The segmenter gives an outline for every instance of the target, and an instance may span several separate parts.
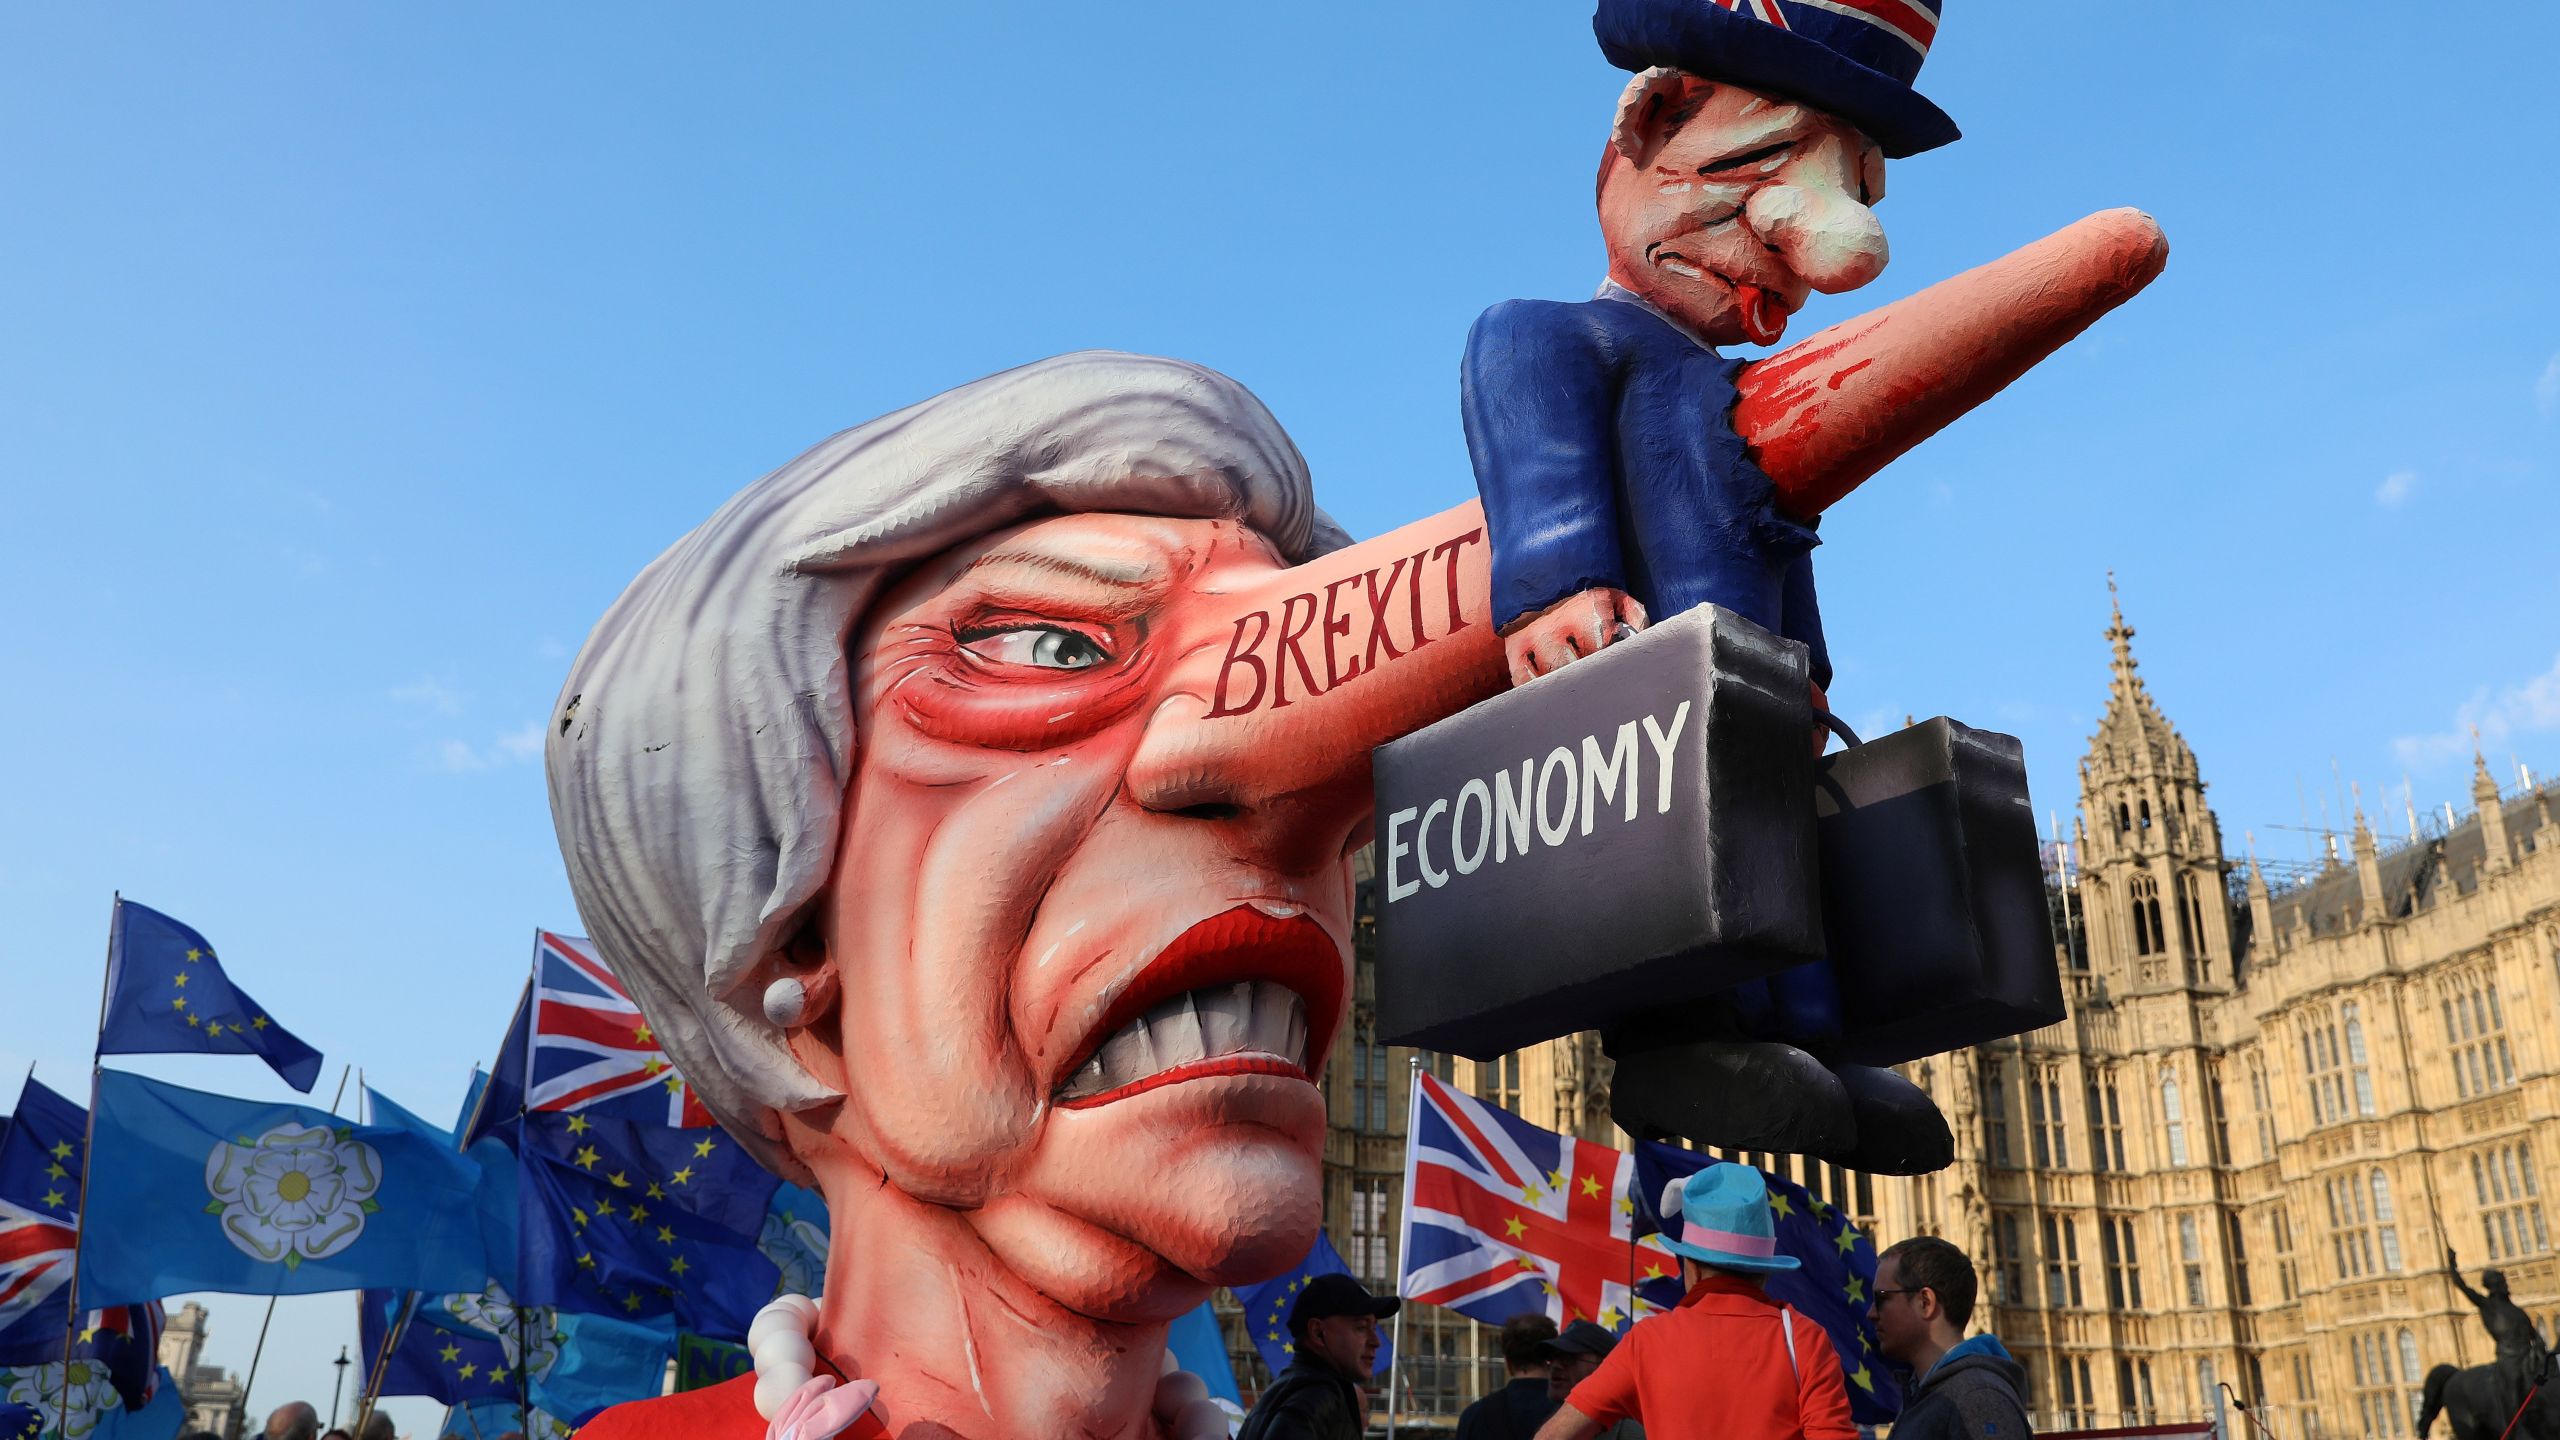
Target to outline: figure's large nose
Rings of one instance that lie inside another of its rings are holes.
[[[1364,821],[1370,807],[1370,750],[1497,693],[1507,684],[1500,640],[1489,622],[1489,563],[1481,508],[1470,503],[1204,601],[1185,618],[1176,661],[1129,770],[1131,793],[1140,804],[1161,812],[1264,815],[1300,843],[1318,843]]]
[[[1829,294],[1856,288],[1876,278],[1890,257],[1884,230],[1874,211],[1835,186],[1826,183],[1769,184],[1756,189],[1746,203],[1744,217],[1750,228],[1814,289]]]

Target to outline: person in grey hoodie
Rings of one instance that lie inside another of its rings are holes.
[[[1892,1425],[1893,1440],[2022,1440],[2031,1436],[2022,1391],[2024,1370],[1993,1334],[1964,1335],[1977,1295],[1977,1276],[1966,1254],[1943,1239],[1924,1236],[1904,1240],[1885,1250],[1879,1259],[1870,1312],[1876,1326],[1878,1349],[1912,1375],[1901,1414]]]

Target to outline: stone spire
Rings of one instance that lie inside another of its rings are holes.
[[[2084,766],[2121,775],[2157,775],[2191,783],[2198,780],[2193,752],[2156,704],[2141,676],[2131,643],[2136,631],[2124,618],[2113,572],[2108,573],[2111,621],[2104,634],[2112,649],[2109,700]]]
[[[2478,746],[2475,732],[2475,769],[2471,793],[2480,818],[2486,853],[2484,863],[2487,871],[2496,872],[2508,869],[2512,859],[2498,787]]]
[[[2361,806],[2360,786],[2356,793],[2352,842],[2365,920],[2370,921],[2384,918],[2383,890],[2376,843]]]
[[[2254,835],[2253,831],[2243,833],[2247,848],[2247,878],[2245,890],[2252,921],[2253,943],[2271,952],[2276,948],[2277,938],[2275,933],[2270,892],[2264,880],[2254,849]]]
[[[2110,621],[2104,632],[2112,650],[2107,705],[2080,766],[2080,833],[2084,840],[2079,897],[2088,916],[2090,968],[2121,994],[2225,986],[2234,977],[2233,912],[2227,904],[2219,827],[2205,802],[2205,787],[2193,752],[2157,705],[2139,673],[2114,576],[2109,573]]]
[[[2130,643],[2136,631],[2126,623],[2121,609],[2120,596],[2113,571],[2109,570],[2107,578],[2111,609],[2111,622],[2104,634],[2112,646],[2111,710],[2115,704],[2138,700],[2147,701]]]

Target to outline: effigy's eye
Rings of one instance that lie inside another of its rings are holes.
[[[1106,663],[1111,657],[1096,640],[1082,632],[1054,625],[1015,624],[961,628],[954,635],[962,646],[980,658],[997,663],[1055,670],[1082,670]]]

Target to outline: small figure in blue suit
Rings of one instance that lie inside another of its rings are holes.
[[[1931,0],[1601,0],[1593,26],[1610,61],[1636,73],[1621,96],[1597,183],[1608,276],[1590,301],[1511,300],[1490,308],[1470,331],[1461,375],[1465,432],[1490,531],[1494,609],[1514,684],[1528,683],[1660,618],[1713,602],[1809,647],[1816,708],[1831,677],[1813,576],[1817,515],[1793,513],[1733,427],[1739,361],[1716,346],[1776,343],[1811,291],[1849,291],[1874,279],[1889,257],[1874,205],[1883,197],[1885,161],[1956,139],[1955,124],[1911,87],[1938,23]],[[1808,1053],[1839,1034],[1839,1001],[1828,965],[1817,963],[1729,991],[1708,1020],[1725,1038],[1682,1047],[1699,1086],[1718,1090],[1719,1134],[1684,1133],[1706,1143],[1881,1161],[1908,1124],[1944,1125],[1924,1096],[1887,1072],[1824,1065]]]

